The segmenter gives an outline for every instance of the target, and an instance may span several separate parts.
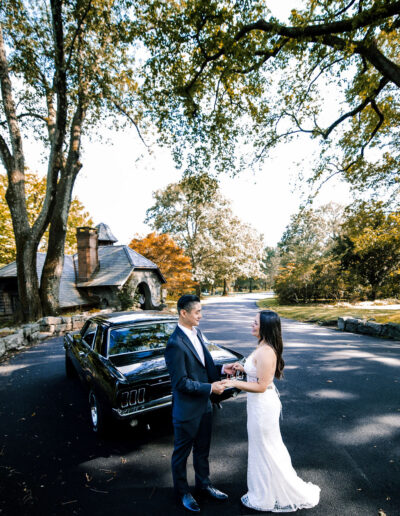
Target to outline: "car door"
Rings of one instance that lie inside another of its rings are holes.
[[[79,358],[81,367],[81,371],[82,379],[86,382],[91,383],[92,377],[93,377],[92,358],[94,344],[96,340],[96,336],[98,329],[98,324],[93,321],[89,321],[87,325],[83,329],[82,335],[81,344],[79,348]]]

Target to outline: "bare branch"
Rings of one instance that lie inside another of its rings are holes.
[[[145,141],[142,135],[139,127],[135,120],[132,117],[118,102],[114,100],[115,101],[112,101],[114,105],[120,112],[122,114],[129,120],[136,129],[137,132],[139,137],[146,148],[150,148],[150,147]]]

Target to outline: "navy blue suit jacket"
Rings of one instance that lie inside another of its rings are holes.
[[[195,418],[200,417],[208,410],[211,391],[211,383],[220,380],[221,377],[205,344],[201,333],[197,328],[197,334],[204,350],[205,365],[203,365],[192,343],[185,333],[177,326],[168,341],[165,353],[165,358],[168,370],[171,378],[173,399],[173,420],[181,422],[188,421]]]

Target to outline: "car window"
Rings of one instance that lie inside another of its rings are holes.
[[[126,327],[111,329],[109,337],[109,355],[118,355],[118,354],[153,350],[165,348],[169,337],[176,327],[176,322],[165,322],[161,323],[156,323],[151,325]]]
[[[102,345],[103,343],[103,336],[104,328],[100,325],[99,324],[97,331],[95,339],[94,349],[97,353],[102,354],[103,354],[104,348]]]
[[[89,347],[93,347],[95,337],[97,328],[97,324],[93,322],[90,322],[86,329],[84,331],[82,338],[86,343]]]

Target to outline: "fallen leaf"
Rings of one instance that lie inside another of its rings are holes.
[[[386,516],[386,513],[381,509],[379,509],[378,514],[378,516]]]
[[[87,473],[85,473],[86,480],[89,482],[92,480],[92,477],[89,477],[91,476]]]
[[[127,459],[123,457],[121,457],[121,463],[123,464],[127,463]]]
[[[333,381],[331,380],[326,380],[326,383],[333,383]]]

